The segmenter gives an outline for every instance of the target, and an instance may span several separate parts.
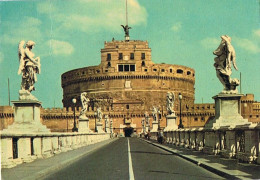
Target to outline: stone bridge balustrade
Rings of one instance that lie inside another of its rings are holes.
[[[185,129],[184,133],[185,131],[184,138],[185,142],[184,146],[187,148],[189,148],[190,144],[190,129]]]
[[[106,133],[99,134],[93,133],[51,133],[43,134],[45,133],[23,134],[13,134],[1,133],[1,167],[4,168],[11,168],[19,164],[24,162],[28,163],[38,158],[47,158],[55,155],[56,154],[81,147],[85,145],[93,144],[99,142],[106,140],[110,138],[110,134]]]
[[[197,129],[193,128],[190,130],[190,141],[189,148],[191,149],[195,149],[196,147],[196,131],[195,130]]]
[[[255,163],[260,164],[260,124],[253,124],[249,125],[242,125],[231,128],[226,126],[218,129],[197,128],[187,129],[178,129],[171,131],[165,133],[165,139],[172,139],[172,141],[168,140],[169,141],[165,143],[170,143],[179,146],[188,148],[192,150],[202,151],[207,154],[218,155],[227,158],[235,158],[242,162]],[[152,139],[157,141],[156,133],[152,133]]]

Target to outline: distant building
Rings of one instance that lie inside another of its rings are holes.
[[[169,64],[156,64],[152,61],[151,52],[147,41],[132,40],[126,41],[118,41],[114,40],[110,42],[105,42],[105,47],[101,51],[101,63],[97,66],[87,67],[73,70],[62,74],[63,102],[64,108],[73,107],[72,99],[76,97],[77,101],[76,107],[81,107],[80,96],[81,92],[87,92],[92,101],[92,105],[89,109],[89,116],[93,121],[94,117],[93,114],[97,106],[101,106],[104,113],[109,115],[113,120],[115,129],[118,133],[122,133],[126,130],[132,129],[135,132],[141,132],[141,121],[146,111],[152,116],[152,106],[159,107],[161,114],[160,116],[162,120],[161,125],[165,127],[166,105],[166,97],[168,91],[174,92],[176,97],[175,104],[177,110],[179,105],[178,94],[181,93],[183,98],[182,103],[184,107],[186,106],[190,107],[194,105],[194,95],[195,71],[191,68],[185,66]]]

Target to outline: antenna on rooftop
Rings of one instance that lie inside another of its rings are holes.
[[[132,28],[128,26],[128,13],[127,0],[126,1],[126,25],[124,26],[125,25],[120,25],[123,27],[125,34],[125,41],[129,41],[130,39],[129,33],[129,29],[130,29]]]

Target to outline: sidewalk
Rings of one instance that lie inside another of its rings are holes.
[[[169,144],[158,144],[158,143],[154,141],[142,139],[143,140],[158,147],[174,154],[180,156],[180,157],[192,162],[195,164],[204,168],[225,178],[230,179],[260,179],[260,165],[243,163],[239,163],[236,159],[228,159],[222,158],[218,155],[210,155],[203,153],[199,151],[194,151],[186,148],[173,145]]]
[[[92,152],[116,140],[117,138],[113,139],[106,140],[95,144],[93,144],[86,146],[73,150],[66,152],[61,153],[49,158],[43,159],[38,159],[30,163],[24,163],[16,166],[16,167],[8,169],[3,169],[1,170],[2,176],[2,180],[33,180],[42,178],[46,175],[63,168],[73,163],[78,160],[83,156]]]

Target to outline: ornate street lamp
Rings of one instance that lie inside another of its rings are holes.
[[[184,128],[183,123],[182,125],[181,112],[181,105],[182,97],[181,93],[179,93],[179,97],[180,107],[180,121],[178,127],[179,129]]]
[[[73,132],[78,132],[78,128],[76,126],[76,121],[75,114],[75,110],[76,102],[77,102],[76,98],[73,98],[72,101],[73,105],[74,117],[74,125],[72,131]]]

